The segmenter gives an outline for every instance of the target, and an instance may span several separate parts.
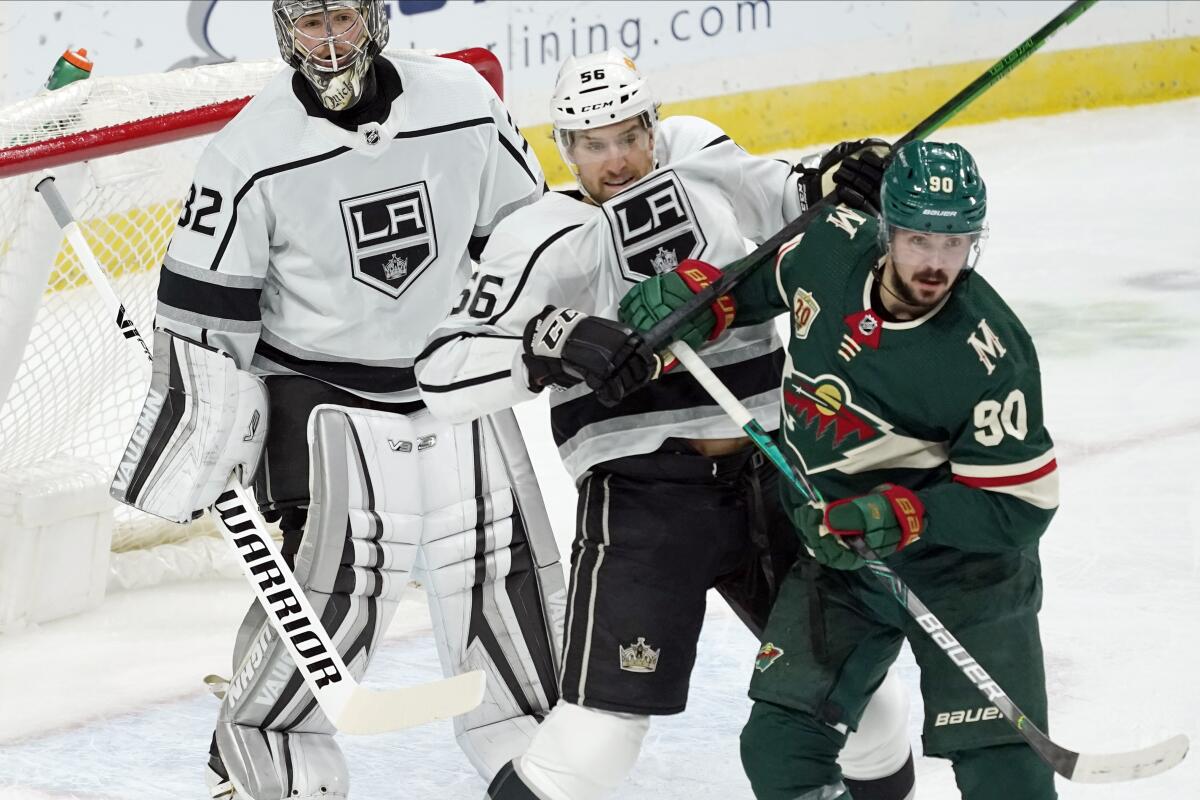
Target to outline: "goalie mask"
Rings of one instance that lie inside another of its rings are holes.
[[[272,7],[276,36],[282,59],[306,78],[326,108],[332,111],[349,109],[362,97],[372,61],[388,43],[389,31],[383,0],[274,0]]]
[[[553,135],[561,156],[571,170],[585,195],[600,203],[608,197],[594,197],[595,191],[589,191],[581,176],[581,169],[610,159],[628,155],[640,156],[648,166],[647,172],[656,166],[653,151],[657,126],[657,103],[645,77],[641,75],[633,61],[615,48],[603,52],[566,60],[560,70],[551,104]],[[636,118],[641,125],[619,125]]]

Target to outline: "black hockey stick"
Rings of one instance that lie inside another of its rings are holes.
[[[747,255],[723,268],[722,276],[665,317],[643,334],[643,340],[657,353],[674,339],[673,333],[680,324],[698,310],[709,307],[716,298],[731,291],[755,269],[773,259],[779,248],[805,231],[815,218],[832,206],[832,196],[826,196]],[[1010,72],[1044,44],[1053,34],[1085,13],[1098,0],[1076,0],[1023,42],[1007,54],[894,143],[894,148],[915,139],[923,139],[943,125]]]
[[[430,683],[387,690],[365,688],[354,678],[275,544],[254,500],[232,472],[210,512],[227,543],[238,553],[238,561],[274,631],[287,650],[314,699],[339,732],[361,735],[388,732],[462,714],[476,708],[483,699],[486,677],[479,669]],[[76,254],[87,275],[98,290],[126,340],[137,343],[152,362],[152,353],[126,313],[51,175],[35,185]]]
[[[1068,780],[1086,783],[1109,783],[1149,777],[1170,769],[1182,761],[1190,747],[1186,735],[1177,735],[1155,745],[1131,752],[1107,754],[1081,754],[1058,745],[1033,723],[901,579],[867,544],[861,535],[844,539],[866,562],[867,568],[886,586],[912,617],[957,667],[1018,732],[1042,760]],[[688,345],[677,341],[670,347],[676,357],[794,487],[811,500],[823,502],[821,494],[801,470],[788,461],[773,439],[742,404]]]

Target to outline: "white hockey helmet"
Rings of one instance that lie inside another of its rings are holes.
[[[314,88],[324,106],[334,112],[354,106],[363,94],[365,81],[372,61],[386,46],[390,31],[383,0],[273,0],[272,8],[277,41],[283,60],[302,74]]]
[[[560,69],[551,103],[551,119],[555,140],[563,159],[578,177],[577,160],[569,153],[574,132],[606,126],[640,116],[648,132],[657,130],[657,102],[646,79],[638,70],[634,62],[618,49],[611,48],[606,51],[579,57],[569,57]]]

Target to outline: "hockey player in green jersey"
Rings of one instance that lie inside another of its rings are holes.
[[[1052,442],[1044,427],[1038,362],[1030,337],[1010,308],[975,270],[985,236],[986,189],[971,155],[959,145],[916,141],[899,148],[884,177],[879,215],[840,203],[779,251],[775,259],[746,278],[731,294],[735,325],[749,325],[787,312],[791,336],[782,384],[782,445],[789,459],[808,474],[828,504],[812,504],[784,483],[785,499],[798,533],[816,560],[799,562],[783,584],[755,663],[750,693],[755,703],[741,740],[743,764],[759,800],[829,800],[849,798],[835,760],[848,732],[857,726],[864,704],[907,637],[919,665],[925,710],[924,753],[951,760],[962,796],[968,800],[1045,800],[1056,797],[1052,772],[892,597],[841,538],[859,534],[904,579],[1039,727],[1046,729],[1046,692],[1037,617],[1042,589],[1038,543],[1057,507],[1057,476]],[[635,286],[622,300],[621,319],[643,331],[689,299],[709,265],[687,262]],[[676,336],[699,348],[717,327],[712,311],[695,315]]]

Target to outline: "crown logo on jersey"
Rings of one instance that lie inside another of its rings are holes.
[[[646,643],[644,637],[638,637],[637,641],[628,647],[618,645],[620,665],[620,670],[642,673],[650,673],[656,670],[661,648],[656,650]]]
[[[663,247],[659,247],[656,254],[651,261],[652,265],[657,273],[665,273],[675,268],[679,263],[674,249],[669,250]]]
[[[408,259],[402,257],[398,254],[394,254],[391,258],[383,264],[384,274],[387,280],[395,280],[404,277],[408,271]]]

